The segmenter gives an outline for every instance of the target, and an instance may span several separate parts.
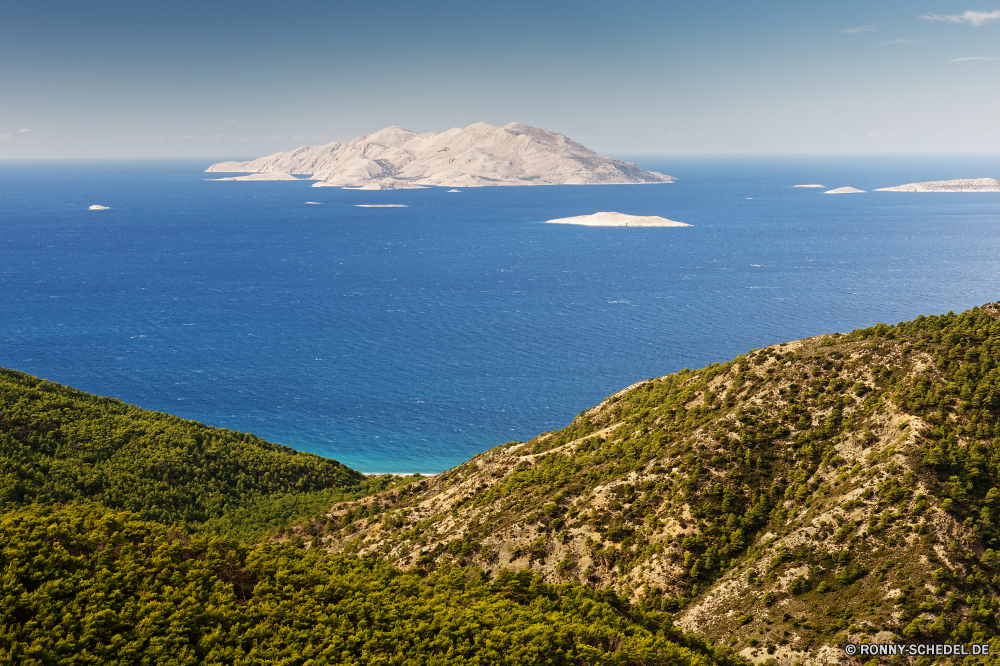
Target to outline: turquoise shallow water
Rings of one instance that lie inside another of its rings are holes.
[[[440,471],[498,443],[561,427],[612,392],[644,378],[727,359],[756,346],[1000,301],[1000,194],[826,194],[790,186],[812,182],[865,189],[925,180],[1000,175],[997,156],[908,157],[641,157],[639,165],[679,177],[676,184],[649,186],[565,186],[366,192],[310,187],[310,182],[206,182],[205,161],[0,162],[0,364],[86,390],[331,456],[364,471]],[[542,224],[543,220],[605,210],[656,215],[691,223],[691,228],[593,228]],[[359,203],[402,203],[408,208],[357,208]],[[96,202],[110,210],[87,211]]]

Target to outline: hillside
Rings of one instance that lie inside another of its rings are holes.
[[[470,187],[497,185],[608,184],[669,183],[673,177],[641,169],[634,164],[601,156],[561,134],[515,122],[501,127],[477,122],[465,128],[454,128],[445,132],[418,134],[400,127],[391,127],[351,140],[334,142],[323,146],[308,146],[246,162],[227,162],[211,165],[206,172],[255,173],[234,180],[291,179],[291,174],[304,174],[318,181],[314,186],[362,187],[366,189],[395,189],[427,186]]]
[[[4,604],[0,605],[0,662],[27,665],[130,664],[285,666],[361,665],[440,666],[466,664],[621,665],[736,666],[741,662],[672,627],[669,615],[631,607],[622,599],[578,585],[545,585],[529,573],[506,575],[489,582],[476,569],[446,568],[427,576],[408,575],[381,560],[327,554],[299,543],[248,546],[229,540],[193,536],[131,514],[74,506],[56,508],[35,506],[5,513],[0,520]]]
[[[286,526],[339,500],[353,499],[414,481],[389,477],[366,478],[336,462],[267,442],[252,435],[224,430],[89,394],[10,370],[0,370],[0,599],[0,662],[32,666],[165,664],[199,666],[218,664],[311,666],[351,664],[443,666],[476,663],[490,664],[739,666],[743,660],[676,627],[668,613],[635,606],[611,592],[573,583],[550,585],[528,571],[501,574],[490,581],[477,567],[443,566],[429,575],[403,572],[383,559],[326,553],[317,538],[286,533]],[[259,539],[269,533],[281,543]]]
[[[641,382],[583,412],[565,429],[502,445],[432,479],[356,501],[339,503],[307,528],[331,551],[381,556],[405,569],[432,571],[444,566],[476,564],[493,577],[504,571],[533,571],[548,583],[568,581],[611,587],[644,607],[674,612],[679,624],[758,661],[838,663],[847,640],[985,642],[995,640],[1000,582],[997,475],[1000,471],[1000,309],[994,304],[968,311],[755,349],[731,362]]]
[[[146,519],[256,539],[294,520],[316,512],[333,501],[365,495],[399,483],[389,477],[368,478],[338,462],[268,442],[254,435],[222,429],[129,405],[116,399],[96,396],[12,370],[0,369],[0,509],[36,504],[51,505],[83,499],[111,508],[135,512]]]
[[[66,663],[64,654],[89,654],[79,663],[140,662],[144,652],[165,649],[182,663],[457,663],[511,654],[509,663],[739,663],[733,652],[759,663],[849,663],[840,647],[849,641],[990,643],[999,654],[1000,512],[1000,303],[971,310],[753,349],[731,362],[639,382],[580,414],[568,427],[524,442],[508,442],[432,479],[366,479],[341,465],[255,438],[148,411],[10,371],[0,372],[0,479],[5,603],[0,658],[31,663]],[[166,625],[141,621],[155,608]],[[909,663],[949,663],[942,656]]]

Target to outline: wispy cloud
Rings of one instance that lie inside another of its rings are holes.
[[[909,39],[900,38],[881,43],[884,45],[897,45],[906,44],[917,43],[921,40],[913,39]]]
[[[175,141],[210,140],[222,139],[222,135],[205,136],[187,135],[179,136],[140,136],[118,137],[111,140],[117,141],[138,142],[154,142],[156,143],[168,141]]]
[[[19,130],[19,134],[20,133],[24,134],[32,132],[32,129],[27,128],[23,128]]]
[[[896,137],[896,133],[882,133],[877,131],[873,131],[868,134],[868,138],[877,139],[891,139]]]
[[[997,59],[995,57],[979,56],[974,57],[965,57],[949,60],[946,62],[978,61],[989,61]]]
[[[840,30],[841,33],[850,34],[856,34],[866,32],[870,32],[875,30],[874,26],[870,25],[864,25]]]
[[[986,23],[1000,19],[1000,10],[995,10],[991,12],[977,11],[970,10],[963,13],[964,14],[947,15],[932,13],[925,14],[922,18],[929,20],[949,22],[952,23],[963,23],[978,27]]]
[[[240,142],[259,140],[284,139],[285,137],[281,135],[274,135],[272,136],[252,136],[230,137],[230,140],[235,141],[242,141]]]
[[[5,134],[0,134],[0,141],[11,140],[13,137],[13,135],[9,133],[3,133]]]

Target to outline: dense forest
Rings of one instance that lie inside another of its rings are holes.
[[[404,572],[382,558],[328,553],[316,537],[285,533],[286,527],[335,503],[407,488],[414,479],[366,478],[336,462],[270,443],[251,435],[223,430],[91,395],[10,370],[0,371],[0,502],[2,509],[0,568],[0,662],[22,664],[403,664],[639,664],[724,665],[744,663],[729,650],[715,648],[673,626],[669,613],[633,605],[609,589],[571,583],[547,584],[530,571],[505,571],[491,579],[476,565],[443,566],[432,572]]]
[[[632,664],[651,663],[697,665],[736,663],[672,627],[668,616],[636,610],[615,595],[576,585],[545,585],[529,572],[502,575],[490,583],[477,568],[444,568],[427,577],[404,573],[379,559],[335,555],[289,543],[249,546],[227,539],[191,535],[126,513],[76,505],[53,508],[36,506],[5,514],[0,533],[5,546],[0,561],[3,567],[0,657],[5,663],[34,664]]]

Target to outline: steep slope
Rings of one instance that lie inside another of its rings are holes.
[[[316,147],[304,147],[242,163],[228,162],[211,165],[206,172],[244,172],[276,174],[275,178],[286,178],[290,174],[305,174],[318,181],[314,186],[368,187],[389,189],[433,185],[452,187],[472,187],[490,185],[605,184],[660,183],[673,181],[673,177],[643,170],[633,164],[601,156],[560,134],[518,123],[497,127],[482,122],[463,128],[454,128],[445,132],[417,134],[400,127],[390,127],[369,135]]]
[[[569,427],[523,443],[510,442],[430,480],[354,502],[339,503],[310,527],[331,551],[381,555],[403,567],[431,570],[451,562],[476,563],[492,576],[504,570],[532,570],[548,581],[577,581],[610,587],[649,607],[674,611],[680,625],[729,644],[755,661],[837,663],[847,640],[997,641],[1000,533],[996,517],[1000,500],[1000,325],[995,304],[970,311],[781,344],[751,352],[731,362],[638,383],[579,415]]]

